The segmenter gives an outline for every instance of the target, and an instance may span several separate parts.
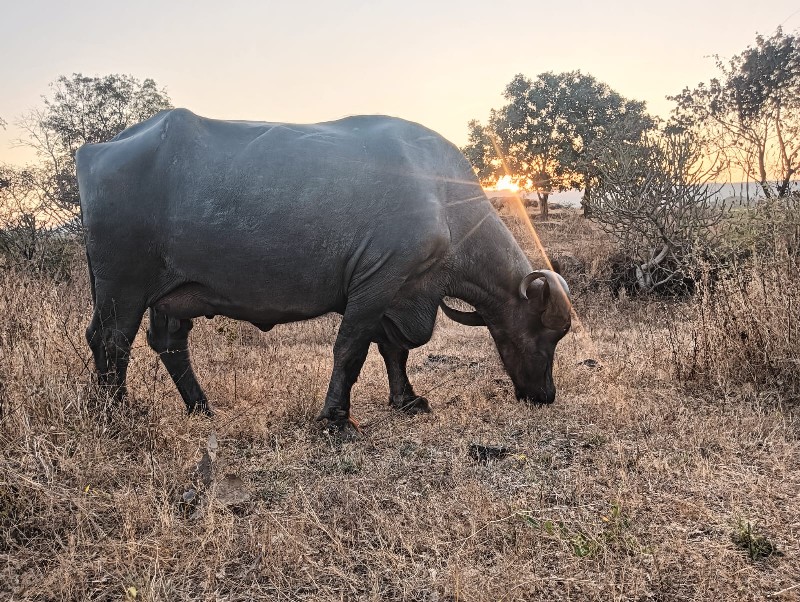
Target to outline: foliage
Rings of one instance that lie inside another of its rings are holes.
[[[126,128],[172,106],[165,89],[160,89],[152,79],[139,80],[129,75],[114,74],[97,77],[89,77],[76,73],[69,76],[61,76],[50,85],[51,95],[43,98],[43,106],[32,111],[19,123],[27,132],[28,138],[22,142],[36,149],[42,163],[38,180],[41,186],[40,192],[49,206],[69,211],[74,215],[78,211],[79,199],[74,159],[77,151],[83,144],[107,141]]]
[[[477,120],[471,120],[468,124],[469,131],[467,144],[462,150],[464,154],[473,167],[479,179],[483,182],[495,179],[499,176],[494,160],[496,155],[492,139],[492,134],[490,130],[484,126]]]
[[[69,275],[69,265],[73,256],[73,248],[64,228],[55,227],[68,219],[68,214],[50,205],[42,187],[42,170],[30,169],[17,169],[2,165],[0,169],[0,261],[3,268],[15,267],[34,273],[45,273],[62,279]]]
[[[777,552],[776,546],[763,535],[757,533],[749,521],[740,520],[736,528],[731,537],[733,543],[739,548],[745,551],[751,561],[756,561],[771,556]]]
[[[547,213],[547,199],[553,191],[581,187],[585,189],[587,204],[593,187],[601,175],[591,148],[598,141],[612,138],[635,139],[655,124],[645,112],[645,103],[625,99],[606,84],[578,71],[563,73],[542,73],[533,81],[518,73],[506,88],[504,94],[507,104],[499,110],[492,110],[488,125],[483,126],[477,121],[470,121],[470,140],[463,150],[482,180],[489,182],[509,173],[522,189],[535,191],[541,201],[543,214]]]
[[[800,249],[800,193],[792,192],[785,196],[763,198],[751,205],[740,209],[735,212],[726,237],[727,247],[751,250],[755,254],[774,258],[785,252],[794,256]]]
[[[796,400],[800,390],[800,368],[795,358],[800,354],[800,332],[796,315],[800,300],[800,258],[797,244],[800,231],[800,195],[793,193],[786,197],[766,199],[756,205],[737,210],[733,215],[725,238],[727,245],[748,252],[711,287],[706,287],[695,303],[682,308],[680,318],[669,324],[673,360],[678,380],[698,385],[704,390],[713,389],[722,390],[725,395],[735,392],[779,391],[780,399]]]
[[[693,287],[698,265],[716,253],[724,230],[721,226],[727,213],[725,203],[719,199],[719,187],[713,184],[718,173],[714,166],[704,166],[701,146],[691,132],[667,130],[643,134],[636,142],[617,140],[597,141],[592,150],[600,176],[593,207],[592,218],[617,240],[626,261],[630,262],[635,283],[641,291],[675,290],[674,285]]]
[[[692,89],[688,87],[672,98],[677,104],[672,120],[676,126],[694,131],[700,136],[708,153],[721,153],[733,170],[758,183],[765,196],[784,196],[789,193],[792,180],[800,167],[800,37],[796,34],[786,34],[779,28],[771,37],[757,36],[755,44],[725,62],[717,57],[718,76]]]

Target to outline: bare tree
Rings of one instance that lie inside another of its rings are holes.
[[[681,287],[693,288],[700,262],[710,257],[722,235],[722,225],[728,211],[719,194],[721,186],[714,183],[719,175],[719,163],[703,156],[701,146],[694,135],[685,131],[668,130],[644,135],[635,143],[620,141],[595,145],[594,151],[601,176],[594,200],[592,218],[617,239],[628,263],[627,270],[632,285],[640,292],[680,291]]]
[[[734,169],[736,178],[740,174],[759,185],[765,196],[786,197],[800,168],[800,35],[786,34],[779,28],[771,37],[757,36],[755,44],[726,62],[717,57],[718,76],[693,88],[686,88],[672,99],[677,103],[672,120],[682,127],[694,130],[708,151],[724,157]]]
[[[0,254],[3,266],[20,268],[35,272],[48,271],[56,264],[62,263],[65,249],[63,244],[55,244],[59,239],[63,242],[64,229],[59,227],[70,213],[52,206],[41,185],[42,171],[31,168],[18,169],[3,165],[0,169]]]

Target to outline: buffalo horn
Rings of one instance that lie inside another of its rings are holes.
[[[558,274],[549,270],[539,270],[525,276],[520,283],[519,294],[524,299],[528,299],[527,291],[532,282],[543,277],[545,289],[543,298],[546,299],[546,306],[542,314],[542,322],[545,327],[555,330],[563,330],[569,326],[571,318],[571,303],[569,297],[569,289],[565,280]]]
[[[482,317],[476,312],[466,312],[457,310],[449,307],[442,301],[440,306],[447,317],[461,324],[469,326],[485,326],[486,324]]]

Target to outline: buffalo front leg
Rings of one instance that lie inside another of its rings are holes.
[[[103,341],[102,326],[100,312],[95,309],[90,323],[85,334],[86,340],[92,352],[98,380],[101,386],[106,386],[109,373],[108,359]]]
[[[386,366],[390,391],[389,402],[392,407],[411,414],[430,412],[430,406],[428,400],[416,394],[408,378],[406,367],[409,353],[407,349],[380,342],[378,346]]]
[[[343,320],[334,347],[334,364],[330,382],[323,409],[316,420],[326,420],[334,427],[340,429],[346,427],[350,419],[350,395],[352,387],[355,383],[368,353],[371,337],[360,328],[349,327]]]
[[[352,422],[350,418],[350,400],[351,390],[359,375],[367,355],[369,346],[379,332],[381,318],[394,295],[394,291],[379,291],[362,289],[350,296],[334,345],[334,364],[330,382],[322,410],[317,419],[326,420],[335,428],[342,429]]]
[[[178,320],[152,308],[149,313],[150,321],[147,333],[147,340],[150,347],[157,353],[177,388],[186,405],[188,414],[196,413],[211,416],[213,413],[206,397],[196,378],[191,363],[188,345],[188,335],[193,325],[192,320],[188,319]]]

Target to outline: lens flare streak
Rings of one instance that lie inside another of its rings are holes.
[[[520,195],[518,191],[512,191],[510,206],[513,212],[526,228],[539,252],[544,259],[547,269],[553,271],[553,267],[548,254],[542,243],[538,234],[525,208]],[[494,136],[489,136],[496,154],[500,160],[503,170],[509,181],[511,180],[511,174],[504,154]],[[572,303],[570,303],[571,313],[577,331],[585,332],[581,321],[576,312]],[[593,344],[589,341],[592,348]]]

